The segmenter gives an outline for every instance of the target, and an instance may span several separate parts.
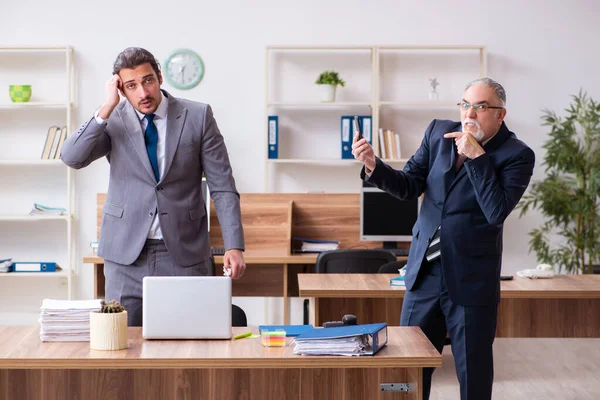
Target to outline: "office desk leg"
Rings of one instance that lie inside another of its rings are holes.
[[[288,264],[283,264],[283,315],[284,325],[288,325],[290,320],[290,311],[289,306],[290,308],[288,293]]]

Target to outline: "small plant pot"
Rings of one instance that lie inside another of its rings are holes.
[[[336,85],[322,84],[321,84],[317,86],[319,86],[321,93],[321,102],[333,102],[335,101],[336,91]]]
[[[93,350],[119,350],[127,348],[127,332],[128,322],[127,311],[123,311],[119,313],[108,313],[90,312],[90,348]]]

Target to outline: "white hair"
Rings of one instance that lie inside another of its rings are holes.
[[[465,91],[469,89],[472,85],[482,85],[490,88],[494,90],[496,96],[501,102],[503,108],[506,104],[506,94],[505,90],[502,85],[490,78],[486,77],[474,80],[467,84]]]

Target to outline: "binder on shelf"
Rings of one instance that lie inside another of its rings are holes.
[[[57,266],[55,262],[12,262],[13,272],[56,272]]]
[[[294,350],[294,354],[333,355],[374,355],[387,344],[388,340],[387,329],[387,323],[375,323],[373,324],[349,325],[341,327],[327,328],[315,328],[299,335],[293,340],[296,346]]]
[[[268,159],[278,159],[278,144],[279,140],[278,135],[278,116],[268,116]]]
[[[314,328],[312,324],[306,325],[259,325],[259,332],[266,330],[270,331],[281,330],[285,331],[287,337],[295,337]]]
[[[352,144],[355,132],[354,133],[353,125],[354,115],[350,116],[341,116],[341,159],[354,159],[352,152]],[[372,144],[372,116],[358,116],[363,132],[363,136],[367,141],[368,143]]]
[[[341,159],[353,159],[352,151],[351,147],[354,133],[351,128],[353,125],[353,116],[341,116]]]

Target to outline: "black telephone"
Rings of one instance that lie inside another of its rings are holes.
[[[343,316],[342,321],[335,321],[325,322],[323,325],[324,328],[338,327],[342,326],[351,325],[357,325],[357,317],[351,314],[347,314]]]
[[[358,132],[358,140],[361,140],[363,137],[362,132],[362,128],[360,124],[360,120],[359,120],[358,116],[354,116],[354,128],[355,132]]]

